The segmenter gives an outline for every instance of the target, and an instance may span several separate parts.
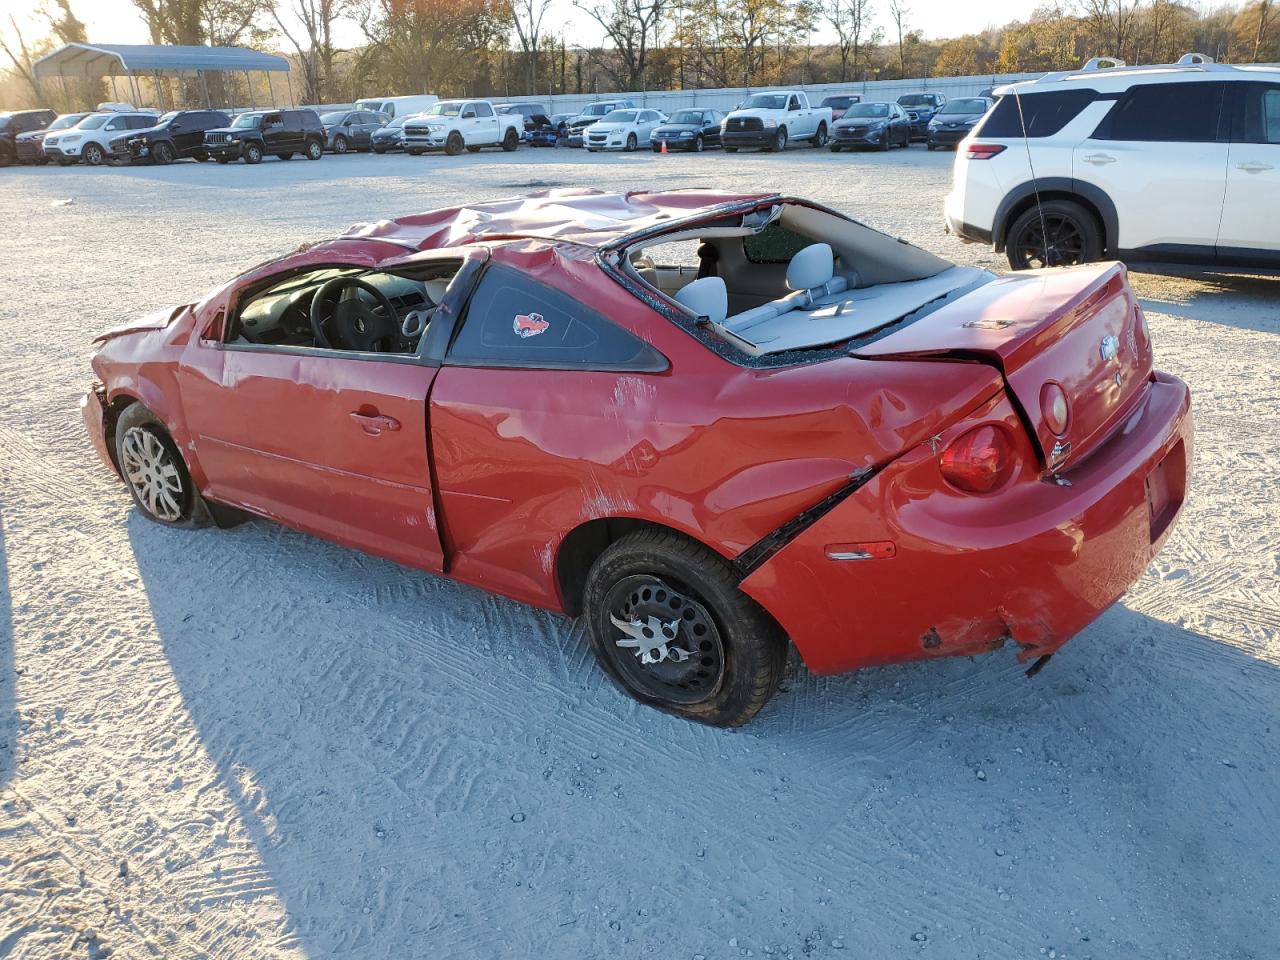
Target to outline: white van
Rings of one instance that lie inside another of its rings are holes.
[[[393,119],[399,116],[413,115],[424,111],[439,100],[437,95],[416,95],[375,98],[366,98],[357,100],[354,105],[355,109],[364,110],[382,113]]]

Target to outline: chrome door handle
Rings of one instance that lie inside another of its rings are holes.
[[[1268,170],[1274,169],[1274,165],[1257,161],[1253,161],[1246,163],[1238,164],[1237,169],[1251,173],[1256,173]]]
[[[379,436],[383,431],[392,432],[400,430],[401,426],[400,422],[392,417],[376,414],[364,414],[354,410],[349,416],[370,436]]]
[[[1095,165],[1103,165],[1116,162],[1116,158],[1105,154],[1091,154],[1083,158],[1085,161]]]

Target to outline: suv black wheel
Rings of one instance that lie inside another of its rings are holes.
[[[197,495],[184,461],[162,422],[148,409],[139,402],[125,409],[116,423],[115,436],[116,459],[125,482],[136,504],[147,518],[168,525],[181,524],[191,520],[196,507]]]
[[[173,151],[169,144],[163,142],[159,142],[152,148],[152,157],[155,163],[161,165],[167,165],[173,162],[174,158]]]
[[[444,152],[449,156],[457,156],[462,152],[464,145],[464,141],[461,135],[455,131],[450,133],[447,137]]]
[[[1017,217],[1008,231],[1006,239],[1006,252],[1011,268],[1017,270],[1056,266],[1066,266],[1096,261],[1102,257],[1102,233],[1097,221],[1090,212],[1077,203],[1063,200],[1052,200],[1030,207]]]
[[[501,146],[504,152],[512,152],[516,150],[519,144],[520,138],[519,134],[513,129],[509,129],[504,136]]]
[[[322,158],[323,154],[323,144],[317,139],[312,139],[307,142],[305,153],[308,160],[318,160]]]
[[[609,546],[593,564],[584,589],[584,611],[591,648],[609,677],[636,700],[674,714],[716,726],[734,726],[747,722],[764,706],[781,680],[788,648],[786,636],[762,608],[737,588],[738,577],[725,561],[710,550],[669,530],[642,530],[631,533]]]
[[[347,138],[343,135],[339,134],[334,137],[332,148],[334,153],[339,155],[347,153],[349,144]]]
[[[245,145],[243,151],[243,155],[246,163],[253,164],[257,164],[262,160],[263,152],[261,145],[252,142]]]

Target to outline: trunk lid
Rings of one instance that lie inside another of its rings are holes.
[[[969,359],[998,367],[1047,466],[1055,472],[1077,462],[1099,445],[1140,402],[1152,374],[1152,351],[1144,317],[1127,283],[1127,272],[1121,263],[1109,263],[1019,273],[991,282],[894,333],[853,351],[853,355],[868,359]],[[1066,392],[1070,413],[1065,431],[1053,432],[1042,408],[1042,391],[1047,383],[1056,383]]]

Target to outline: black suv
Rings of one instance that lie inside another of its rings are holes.
[[[535,102],[514,102],[495,104],[494,108],[497,113],[504,114],[521,114],[524,122],[524,132],[521,138],[527,140],[531,134],[541,126],[550,123],[548,109],[544,104]]]
[[[210,156],[220,163],[242,158],[248,163],[256,164],[267,154],[273,154],[283,160],[291,159],[295,153],[301,153],[309,160],[319,160],[324,155],[326,132],[318,114],[309,108],[284,110],[254,111],[238,115],[228,127],[205,131],[205,148]]]
[[[927,140],[929,124],[933,117],[947,102],[946,96],[938,93],[916,93],[903,95],[897,98],[897,102],[906,112],[911,122],[912,139]]]
[[[15,139],[18,135],[47,128],[57,117],[55,111],[44,109],[26,111],[0,112],[0,165],[6,165],[16,162],[17,158]]]
[[[130,161],[149,160],[157,164],[169,164],[176,159],[191,158],[201,161],[209,159],[204,139],[206,131],[228,126],[231,118],[223,112],[207,110],[173,111],[162,115],[154,127],[130,133],[112,140],[110,146],[114,158]]]

